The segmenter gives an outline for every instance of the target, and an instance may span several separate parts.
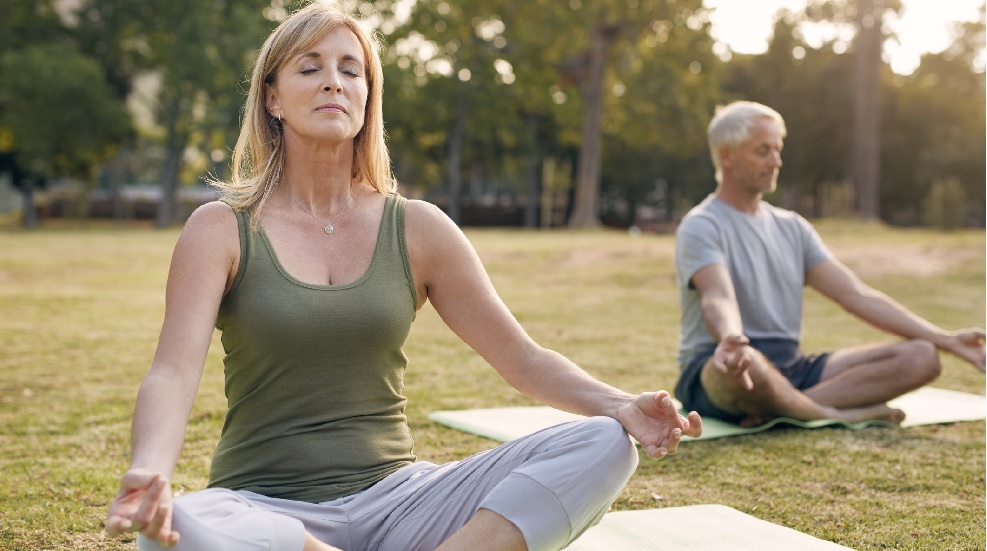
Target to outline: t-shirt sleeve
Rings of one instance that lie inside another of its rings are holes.
[[[804,268],[806,273],[819,264],[832,258],[832,254],[825,245],[815,228],[802,216],[797,216],[803,241],[804,259],[805,264]]]
[[[725,253],[716,227],[713,221],[705,217],[695,216],[683,220],[676,233],[676,267],[678,276],[682,285],[692,288],[691,280],[698,271],[706,266],[718,264],[726,264]]]

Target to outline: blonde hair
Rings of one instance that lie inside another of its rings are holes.
[[[281,121],[269,113],[266,107],[266,86],[276,85],[278,72],[286,63],[330,32],[342,26],[349,28],[361,44],[366,64],[368,91],[364,125],[354,138],[352,177],[385,194],[397,188],[390,166],[390,157],[386,148],[382,109],[383,76],[376,38],[363,29],[357,19],[325,1],[316,0],[291,14],[275,28],[263,44],[253,68],[240,134],[233,152],[231,180],[209,182],[220,190],[224,201],[237,210],[250,210],[252,223],[256,224],[261,210],[281,179],[284,166],[284,136]]]
[[[738,147],[750,138],[750,131],[757,121],[763,119],[771,119],[778,127],[783,138],[787,133],[784,121],[780,114],[772,108],[759,103],[747,101],[737,101],[725,106],[718,106],[714,116],[707,129],[708,141],[711,156],[716,172],[716,181],[720,181],[722,177],[720,150],[721,146]]]

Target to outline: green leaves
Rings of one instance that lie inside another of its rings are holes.
[[[33,46],[23,50],[7,52],[0,61],[0,96],[3,102],[2,123],[11,133],[13,150],[20,165],[38,176],[70,175],[85,176],[92,165],[108,159],[114,146],[123,140],[130,128],[129,117],[120,102],[115,101],[99,65],[91,59],[57,43]]]

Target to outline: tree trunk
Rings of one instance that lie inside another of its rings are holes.
[[[868,221],[877,221],[880,217],[880,182],[879,89],[881,62],[882,24],[885,0],[858,0],[857,21],[857,34],[855,40],[854,126],[853,143],[853,174],[856,186],[858,216]]]
[[[161,170],[161,179],[160,183],[161,195],[157,208],[155,224],[158,227],[165,227],[175,223],[177,214],[177,195],[180,173],[185,149],[188,143],[189,136],[187,131],[179,128],[182,106],[180,97],[176,97],[169,108],[166,124],[166,147],[165,158]]]
[[[555,158],[551,157],[546,157],[542,163],[542,186],[540,202],[541,220],[541,228],[547,229],[551,228],[554,222],[555,204]]]
[[[538,215],[540,203],[540,189],[538,177],[539,167],[539,158],[537,148],[538,116],[530,113],[526,115],[526,125],[529,149],[526,161],[526,178],[527,198],[524,211],[524,228],[536,228],[538,224]]]
[[[618,31],[618,27],[600,21],[594,28],[585,71],[580,86],[584,110],[583,115],[582,134],[575,190],[574,207],[568,226],[578,228],[589,228],[596,227],[600,224],[598,211],[601,164],[601,123],[603,107],[603,88],[606,54]]]
[[[20,189],[22,193],[22,226],[26,229],[35,229],[39,226],[39,221],[36,210],[34,199],[35,179],[28,177],[23,180],[23,184]]]
[[[462,184],[462,154],[465,137],[465,126],[467,114],[466,93],[462,87],[457,97],[456,111],[449,139],[449,154],[447,171],[449,203],[447,207],[447,213],[453,222],[460,225],[461,219],[461,213],[460,204]],[[466,86],[465,82],[462,86]]]
[[[110,212],[113,220],[122,220],[126,215],[125,207],[121,189],[124,181],[125,164],[129,153],[129,149],[121,149],[117,153],[102,169],[110,196]]]

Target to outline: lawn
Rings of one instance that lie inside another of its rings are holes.
[[[81,228],[49,227],[30,233],[9,229],[0,232],[0,549],[133,549],[132,540],[110,540],[102,532],[105,508],[128,461],[129,420],[136,391],[152,356],[163,311],[164,282],[177,230],[106,226]],[[985,424],[978,422],[904,429],[777,430],[757,435],[683,444],[678,455],[657,462],[643,457],[640,468],[614,506],[619,510],[715,503],[727,505],[762,519],[861,550],[968,550],[985,548]],[[673,278],[673,236],[631,236],[621,232],[532,232],[517,230],[468,230],[504,301],[536,340],[569,356],[592,374],[631,392],[673,387],[677,373],[678,300]],[[836,255],[868,281],[940,326],[951,328],[985,325],[985,233],[981,231],[943,233],[830,220],[819,223],[820,232]],[[407,373],[408,411],[419,458],[439,463],[494,446],[494,442],[445,428],[426,420],[430,410],[530,404],[445,328],[428,305],[419,313],[406,349],[411,362]],[[224,414],[221,351],[217,338],[210,353],[174,484],[181,492],[202,488]],[[805,338],[807,350],[834,348],[886,338],[808,291]],[[944,357],[944,374],[933,386],[984,394],[984,375],[952,357]]]

